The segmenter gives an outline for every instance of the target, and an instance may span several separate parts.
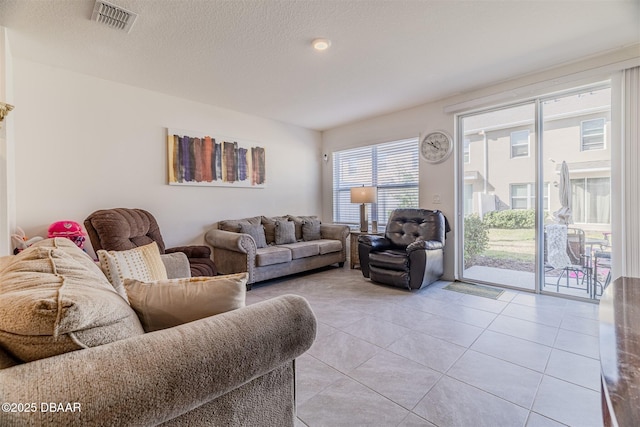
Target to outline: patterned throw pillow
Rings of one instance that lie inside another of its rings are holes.
[[[321,240],[321,233],[320,228],[321,222],[317,219],[307,219],[303,221],[302,228],[302,236],[304,241]]]
[[[167,328],[236,309],[245,306],[247,273],[234,274],[211,277],[196,277],[180,279],[161,280],[147,283],[132,279],[125,279],[124,283],[131,307],[135,310],[146,332]]]
[[[275,228],[275,241],[276,245],[292,243],[296,243],[295,228],[295,224],[291,221],[280,221],[276,221]]]
[[[109,281],[120,295],[126,300],[127,297],[123,282],[125,278],[135,279],[147,282],[157,280],[167,280],[167,272],[160,256],[159,249],[156,242],[152,243],[132,249],[124,251],[112,251],[98,250],[97,253],[102,270]]]
[[[240,226],[240,232],[242,233],[249,234],[253,238],[256,243],[256,248],[263,248],[267,246],[264,227],[261,224],[257,225],[241,223]]]

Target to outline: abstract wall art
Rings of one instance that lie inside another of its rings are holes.
[[[167,129],[168,180],[170,185],[222,186],[237,187],[264,188],[266,184],[266,163],[264,147],[234,138],[207,135],[202,132]]]

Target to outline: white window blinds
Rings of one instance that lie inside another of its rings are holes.
[[[333,221],[338,223],[353,224],[359,224],[359,205],[350,202],[350,188],[360,186],[377,186],[377,203],[367,206],[369,219],[378,221],[380,225],[386,224],[389,215],[393,209],[404,207],[418,207],[418,169],[419,159],[417,139],[404,140],[346,150],[333,153]]]

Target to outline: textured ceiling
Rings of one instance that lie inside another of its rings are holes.
[[[91,0],[0,0],[0,25],[9,28],[12,53],[18,57],[180,97],[319,130],[410,107],[603,52],[640,42],[640,0],[552,1],[313,0],[110,0],[140,15],[129,34],[89,21],[95,3]],[[332,39],[332,47],[326,52],[315,52],[309,45],[316,36]]]

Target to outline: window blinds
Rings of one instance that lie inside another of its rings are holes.
[[[367,205],[369,219],[378,221],[380,225],[386,224],[387,219],[392,210],[401,207],[418,207],[418,168],[419,160],[418,139],[403,140],[341,151],[333,153],[333,221],[338,223],[359,224],[359,205],[350,202],[350,188],[358,186],[376,186],[378,191],[376,204]]]

